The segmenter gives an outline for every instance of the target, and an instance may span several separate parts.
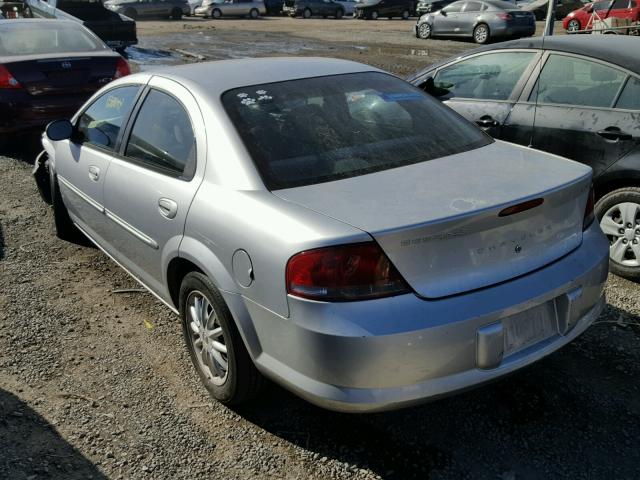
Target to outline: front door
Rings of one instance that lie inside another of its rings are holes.
[[[617,67],[577,56],[555,53],[550,55],[545,63],[537,83],[532,88],[529,98],[529,102],[537,102],[533,140],[533,147],[586,163],[592,167],[595,177],[636,146],[640,138],[640,125],[637,121],[637,111],[633,111],[632,107],[638,108],[638,80]],[[618,95],[624,85],[624,91]]]
[[[107,240],[116,259],[147,286],[159,294],[164,293],[163,280],[166,267],[164,260],[167,254],[178,249],[183,233],[187,212],[203,176],[206,156],[206,145],[202,134],[197,139],[194,132],[205,132],[204,123],[196,101],[188,91],[176,82],[154,76],[148,84],[149,88],[127,128],[119,153],[112,161],[105,180],[105,214],[111,222]]]
[[[103,192],[104,180],[119,140],[121,127],[126,120],[136,100],[140,86],[122,86],[107,91],[92,102],[90,106],[79,115],[75,123],[75,132],[70,140],[56,142],[55,166],[59,187],[66,206],[74,221],[93,238],[100,243],[106,227],[104,212],[104,196]]]
[[[433,33],[439,35],[452,35],[456,34],[456,28],[459,28],[461,11],[465,3],[464,1],[457,1],[445,7],[438,12],[434,14],[434,18]]]

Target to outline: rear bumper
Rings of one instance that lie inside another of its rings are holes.
[[[491,30],[491,35],[495,37],[500,36],[531,36],[535,34],[536,28],[535,24],[531,25],[521,25],[508,26],[510,25],[494,26]]]
[[[78,95],[69,95],[33,96],[22,90],[0,92],[0,134],[16,133],[42,129],[51,121],[64,118],[71,118],[84,102],[89,98],[90,94]]]
[[[608,271],[608,242],[595,222],[585,233],[581,246],[553,264],[517,279],[477,291],[437,300],[423,300],[411,294],[372,301],[337,303],[315,302],[289,297],[291,318],[283,318],[245,299],[243,303],[258,341],[250,349],[259,369],[277,382],[313,403],[328,409],[351,412],[379,411],[403,407],[444,396],[493,380],[538,360],[565,345],[586,330],[599,314],[604,304],[604,286]],[[501,326],[515,315],[543,304],[550,305],[555,312],[557,333],[508,356],[499,356],[505,345]]]

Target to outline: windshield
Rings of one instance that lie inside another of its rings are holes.
[[[106,46],[85,31],[84,27],[70,22],[58,22],[54,21],[38,22],[21,22],[3,22],[0,26],[0,56],[78,52],[88,52],[106,50]]]
[[[425,161],[478,148],[493,141],[476,127],[430,96],[407,83],[388,74],[367,72],[288,81],[234,89],[223,94],[222,99],[224,106],[254,161],[267,187],[272,190],[313,184],[351,177]]]

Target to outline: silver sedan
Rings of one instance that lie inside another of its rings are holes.
[[[437,11],[428,13],[420,17],[415,27],[416,37],[425,39],[437,36],[454,36],[471,37],[476,43],[484,44],[497,37],[526,37],[534,35],[536,27],[534,13],[521,10],[513,4],[505,1],[497,0],[462,0],[452,3]]]
[[[195,16],[200,16],[214,18],[220,18],[224,16],[247,16],[254,19],[266,14],[266,8],[264,2],[260,0],[203,0],[201,5],[194,10]]]
[[[57,236],[68,239],[87,237],[182,318],[185,340],[195,367],[213,398],[235,405],[257,394],[265,376],[322,407],[344,411],[376,411],[410,405],[494,380],[544,357],[577,337],[595,320],[604,304],[603,290],[608,271],[608,242],[593,217],[590,167],[549,154],[496,141],[435,99],[397,78],[367,65],[331,59],[273,58],[192,64],[136,74],[110,83],[90,99],[72,119],[49,124],[35,175],[50,180],[42,195],[52,201]]]

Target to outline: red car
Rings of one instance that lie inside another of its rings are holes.
[[[640,9],[636,0],[614,0],[613,6],[607,15],[607,11],[611,5],[611,1],[602,1],[590,3],[579,9],[575,10],[567,15],[563,20],[563,28],[570,32],[587,29],[591,27],[588,23],[595,11],[601,19],[613,17],[628,19],[633,22],[640,20]]]

